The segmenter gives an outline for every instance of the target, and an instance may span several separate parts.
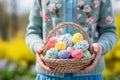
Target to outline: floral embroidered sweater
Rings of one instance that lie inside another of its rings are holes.
[[[99,43],[103,48],[103,54],[99,62],[95,68],[95,69],[89,72],[82,72],[84,73],[77,72],[72,74],[75,76],[92,75],[97,74],[101,74],[104,69],[104,54],[111,50],[117,41],[116,28],[114,17],[112,10],[111,0],[74,0],[74,8],[72,18],[72,22],[76,23],[82,26],[84,29],[88,34],[90,38],[93,43]],[[34,0],[34,5],[31,10],[29,20],[30,22],[27,28],[26,39],[26,43],[31,50],[35,53],[35,48],[39,45],[44,44],[44,43],[49,32],[57,25],[63,22],[66,22],[66,15],[67,17],[66,10],[66,0]],[[58,73],[50,72],[43,70],[36,60],[36,70],[40,73],[47,75],[53,76],[57,76],[61,77],[65,75],[62,73]],[[57,33],[59,34],[63,34],[66,33],[67,29],[69,29],[69,27],[63,29],[59,29]],[[75,32],[79,32],[79,31],[73,28],[71,32],[71,34],[74,34]]]

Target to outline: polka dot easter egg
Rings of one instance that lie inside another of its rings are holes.
[[[89,58],[91,55],[89,51],[87,50],[86,49],[83,53],[83,58]]]
[[[51,37],[47,45],[47,50],[48,50],[55,47],[55,44],[58,42],[56,37],[52,37],[52,39]]]
[[[71,57],[72,55],[72,58],[81,59],[83,55],[83,51],[79,49],[80,50],[76,50],[72,53]]]
[[[88,49],[89,47],[89,45],[87,41],[85,40],[81,41],[80,41],[75,44],[74,47],[75,50],[82,49],[84,51]]]
[[[58,54],[58,58],[62,59],[66,59],[70,58],[70,52],[67,50],[61,50]]]
[[[58,56],[58,52],[55,48],[51,48],[51,49],[47,51],[45,57],[50,58],[57,58]]]
[[[56,49],[59,51],[61,50],[65,50],[67,46],[65,45],[67,44],[62,41],[60,41],[56,43],[55,48]]]
[[[72,38],[72,39],[73,44],[77,44],[76,43],[83,40],[83,38],[82,34],[78,33],[75,33]]]
[[[67,46],[72,46],[72,42],[70,37],[66,35],[63,35],[59,37],[58,40],[58,41],[62,41],[66,43]]]

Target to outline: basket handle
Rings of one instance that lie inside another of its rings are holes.
[[[67,26],[71,26],[77,29],[83,34],[84,37],[88,42],[90,46],[92,44],[88,35],[83,28],[79,25],[75,23],[71,22],[65,22],[63,23],[62,23],[58,25],[54,28],[53,27],[53,31],[52,29],[51,31],[48,35],[45,43],[43,47],[43,51],[44,53],[47,48],[47,45],[50,39],[55,32],[59,29]]]

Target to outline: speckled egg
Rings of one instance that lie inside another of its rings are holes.
[[[71,56],[74,51],[74,48],[70,47],[67,47],[67,49],[70,53]]]
[[[83,40],[83,38],[82,34],[78,33],[75,33],[72,38],[72,39],[73,44],[77,44],[76,43]]]
[[[86,50],[83,52],[83,58],[89,58],[91,56],[90,51]]]
[[[67,50],[61,50],[58,54],[58,58],[62,59],[66,59],[70,58],[70,52]]]
[[[64,35],[68,37],[71,39],[72,37],[72,35],[68,33]]]
[[[81,41],[80,41],[75,44],[74,47],[75,50],[82,49],[84,51],[88,49],[89,47],[89,45],[87,41],[85,40]]]
[[[67,49],[65,48],[67,47],[65,42],[61,41],[60,41],[56,43],[55,47],[58,51],[63,50]]]
[[[66,43],[67,46],[72,46],[72,43],[71,38],[65,35],[63,35],[59,37],[58,40],[58,41],[62,41]]]
[[[58,56],[58,51],[54,48],[50,48],[52,49],[49,49],[46,53],[45,57],[50,58],[57,58]]]
[[[81,59],[83,55],[83,52],[80,48],[79,50],[75,50],[72,54],[72,56],[71,54],[72,58]]]
[[[55,47],[55,44],[58,42],[56,37],[52,37],[52,39],[51,37],[47,45],[47,50],[48,50]]]

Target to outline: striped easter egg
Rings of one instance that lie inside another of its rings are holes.
[[[72,46],[72,41],[70,37],[66,35],[63,35],[59,37],[58,40],[58,41],[62,41],[66,43],[67,46]]]

